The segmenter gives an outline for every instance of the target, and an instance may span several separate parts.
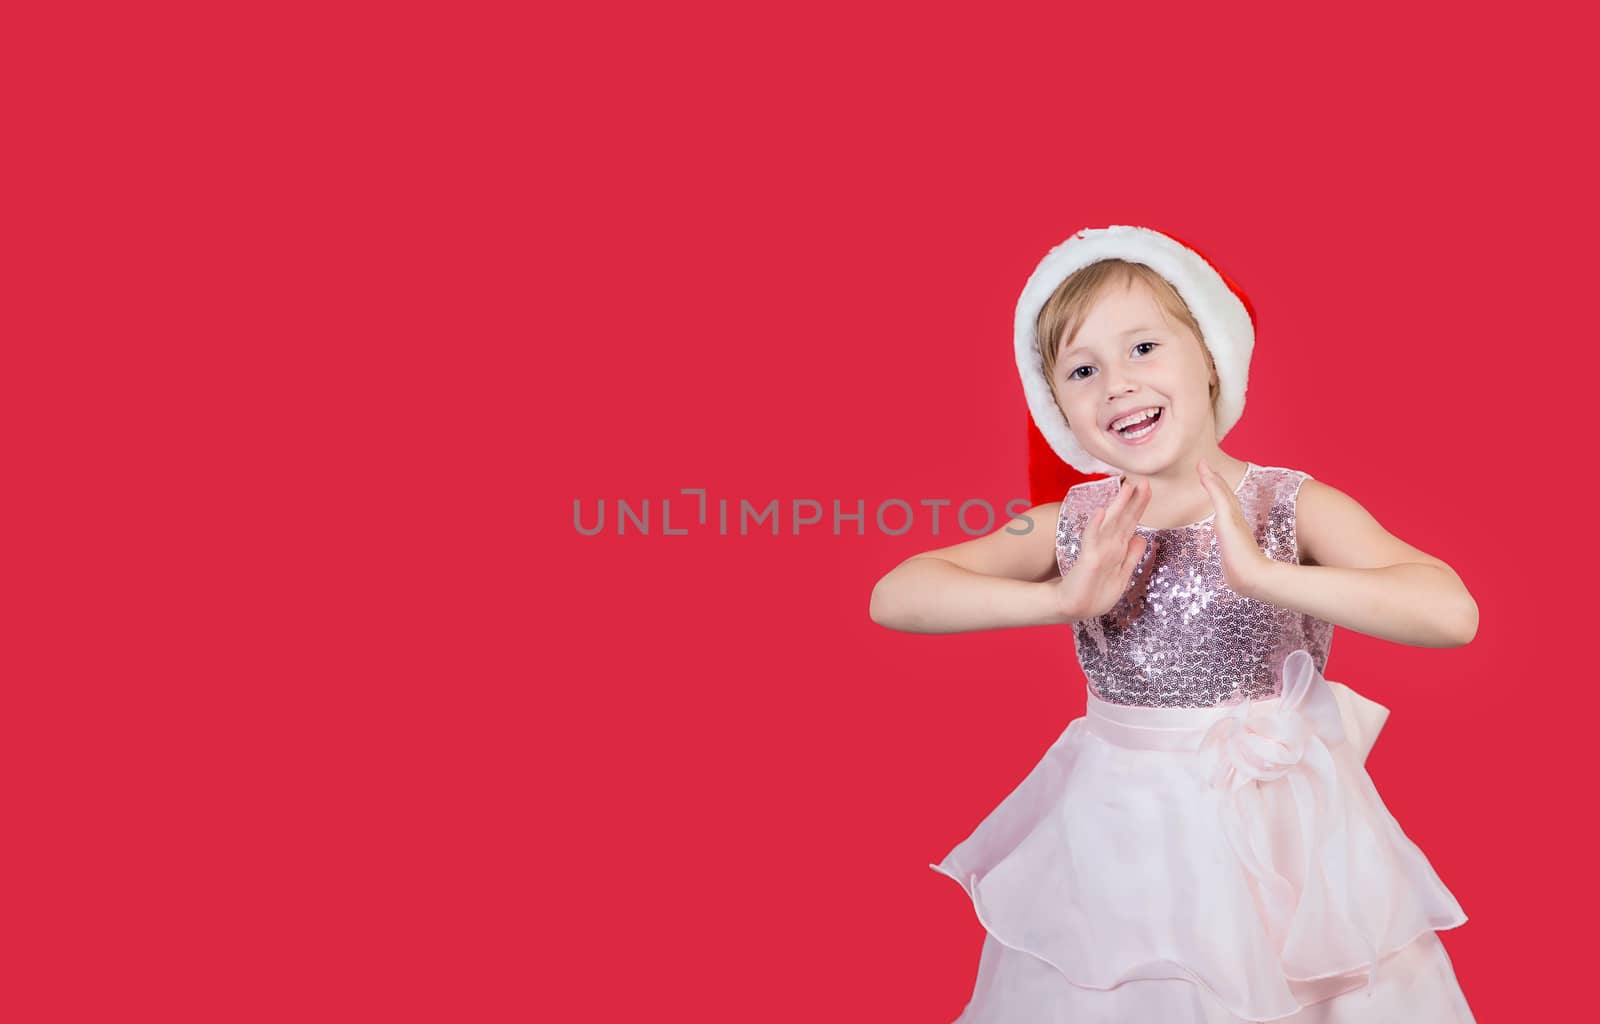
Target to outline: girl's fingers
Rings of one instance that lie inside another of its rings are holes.
[[[1136,566],[1143,556],[1149,543],[1148,539],[1138,535],[1128,546],[1120,570],[1120,578],[1125,583],[1130,580]]]
[[[1112,500],[1106,507],[1105,521],[1110,524],[1112,532],[1120,538],[1122,531],[1123,511],[1127,506],[1131,497],[1130,492],[1131,488],[1121,486]]]
[[[1128,488],[1120,486],[1112,501],[1106,506],[1108,518],[1117,515],[1126,504],[1129,498]]]
[[[1131,485],[1120,488],[1111,502],[1095,510],[1084,528],[1083,541],[1085,546],[1096,550],[1103,543],[1121,555],[1135,536],[1137,522],[1150,502],[1150,491],[1147,482],[1138,481]]]
[[[1116,533],[1119,540],[1124,543],[1133,534],[1135,525],[1147,506],[1150,498],[1149,486],[1143,481],[1138,481],[1132,487],[1124,489],[1127,499],[1117,510]]]
[[[1083,534],[1083,541],[1086,546],[1097,544],[1100,527],[1105,518],[1107,509],[1103,507],[1095,510],[1086,523]]]

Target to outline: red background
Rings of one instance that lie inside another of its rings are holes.
[[[982,932],[963,893],[929,868],[1011,789],[1085,702],[1065,628],[912,637],[868,621],[871,584],[906,555],[958,539],[948,515],[899,537],[843,532],[661,535],[660,503],[690,486],[736,502],[1025,498],[1026,416],[1010,350],[1014,299],[1039,256],[1079,227],[1125,222],[1164,228],[1199,245],[1249,293],[1259,321],[1247,410],[1223,444],[1237,458],[1303,469],[1353,495],[1396,534],[1455,566],[1479,601],[1482,627],[1469,647],[1429,651],[1338,631],[1327,672],[1393,709],[1368,765],[1387,802],[1472,917],[1444,940],[1481,1021],[1559,1020],[1583,974],[1590,852],[1567,827],[1594,778],[1582,613],[1593,606],[1587,541],[1595,359],[1590,244],[1595,227],[1585,32],[1524,4],[1515,20],[1393,8],[1251,12],[1044,6],[942,14],[925,6],[562,8],[460,6],[226,10],[199,6],[113,11],[67,8],[6,34],[11,150],[5,451],[10,485],[4,1017],[17,1020],[952,1020],[970,995]],[[652,535],[578,534],[572,505],[650,499]]]

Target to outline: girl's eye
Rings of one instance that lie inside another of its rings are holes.
[[[1086,366],[1079,366],[1068,373],[1067,380],[1078,380],[1085,379],[1079,376],[1079,372],[1090,368]],[[1159,343],[1154,341],[1143,341],[1136,344],[1133,348],[1136,350],[1143,346],[1159,347]]]

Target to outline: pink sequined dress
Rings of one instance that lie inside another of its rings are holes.
[[[1073,624],[1076,652],[1088,682],[1086,715],[1072,721],[1027,777],[935,868],[964,887],[986,932],[973,995],[956,1024],[1164,1024],[1285,1021],[1325,1024],[1451,1024],[1474,1021],[1438,932],[1462,925],[1468,916],[1383,803],[1363,765],[1389,709],[1322,675],[1331,645],[1331,623],[1234,594],[1222,575],[1212,517],[1180,528],[1136,528],[1151,542],[1121,602],[1105,616]],[[1263,552],[1277,560],[1296,562],[1295,506],[1304,472],[1250,464],[1236,492]],[[1115,497],[1121,481],[1112,476],[1073,486],[1062,503],[1056,541],[1060,570],[1070,571],[1089,515]]]

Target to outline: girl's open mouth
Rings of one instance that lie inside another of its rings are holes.
[[[1126,444],[1141,444],[1158,430],[1163,417],[1164,407],[1157,407],[1152,414],[1123,429],[1110,431]]]

